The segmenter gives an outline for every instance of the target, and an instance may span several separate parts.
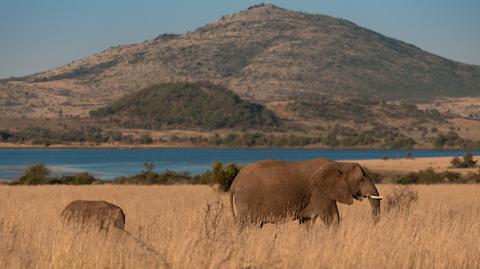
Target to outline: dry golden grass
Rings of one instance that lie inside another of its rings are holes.
[[[372,224],[368,202],[357,202],[351,206],[339,206],[343,220],[338,229],[328,229],[318,221],[311,230],[295,222],[278,225],[267,225],[263,228],[251,227],[239,232],[232,220],[226,194],[220,194],[205,186],[42,186],[38,187],[0,186],[0,268],[159,268],[163,267],[182,268],[480,268],[480,185],[442,185],[413,187],[418,193],[419,199],[408,212],[382,214],[382,220],[376,225]],[[123,208],[126,214],[126,230],[152,248],[158,250],[158,254],[148,250],[130,236],[114,234],[103,235],[93,231],[82,233],[62,225],[59,215],[64,206],[73,199],[103,199],[114,203]],[[380,192],[386,197],[394,188],[390,185],[379,185]],[[208,213],[207,204],[211,207]]]

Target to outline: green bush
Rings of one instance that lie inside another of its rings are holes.
[[[234,179],[239,172],[240,169],[234,164],[232,163],[228,164],[226,168],[224,169],[223,163],[219,162],[215,162],[212,166],[212,179],[210,183],[216,184],[220,184],[220,189],[226,192],[230,189],[231,184],[232,184]]]
[[[471,173],[471,172],[467,174],[466,179],[465,183],[466,182],[467,183],[471,182],[480,183],[480,171],[476,173]]]
[[[203,184],[205,185],[210,183],[213,176],[213,173],[209,170],[201,174],[193,176],[190,181],[190,183],[195,185],[199,184]]]
[[[393,183],[405,185],[412,184],[416,184],[418,179],[416,176],[410,174],[406,174],[408,175],[398,176],[393,179]]]
[[[38,164],[36,164],[29,166],[19,180],[19,184],[29,185],[33,185],[46,184],[50,181],[48,177],[50,173],[50,172],[46,165],[41,163]]]
[[[464,161],[463,162],[465,167],[469,168],[477,166],[476,165],[477,161],[473,160],[473,154],[470,152],[466,152],[463,157]]]
[[[8,130],[0,130],[0,141],[8,141],[12,135]]]
[[[167,170],[163,173],[159,174],[154,171],[155,165],[151,162],[144,162],[144,171],[130,177],[118,177],[111,181],[114,184],[128,184],[149,185],[158,184],[162,185],[179,183],[186,182],[190,181],[192,178],[188,172],[178,172]]]
[[[452,162],[450,162],[453,166],[458,168],[463,167],[463,163],[459,157],[455,157],[450,161]]]
[[[95,177],[91,175],[88,173],[79,173],[73,177],[72,184],[76,185],[91,184],[96,181]]]
[[[100,181],[90,174],[85,172],[81,173],[80,173],[73,175],[64,175],[60,177],[56,177],[48,179],[48,184],[57,184],[78,185],[88,185],[98,181]]]
[[[458,173],[447,171],[439,173],[435,172],[433,168],[429,168],[425,170],[421,170],[418,172],[411,172],[406,175],[398,176],[393,179],[393,183],[402,184],[428,184],[449,183],[466,183],[469,179],[462,177],[460,173]]]
[[[463,161],[458,157],[454,157],[451,161],[451,163],[454,167],[459,168],[471,168],[476,166],[477,160],[476,162],[473,158],[473,154],[470,152],[466,152],[463,157]]]
[[[417,183],[424,184],[433,184],[440,183],[444,182],[444,178],[442,174],[443,173],[437,173],[431,168],[427,168],[429,169],[419,171],[417,174],[418,177],[417,182]]]
[[[178,172],[167,170],[161,174],[151,171],[144,171],[133,176],[129,177],[124,177],[118,178],[113,180],[112,183],[121,184],[129,184],[148,185],[152,185],[157,184],[162,185],[179,183],[186,182],[192,178],[188,172]]]

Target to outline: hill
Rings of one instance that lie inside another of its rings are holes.
[[[102,52],[57,68],[24,77],[0,80],[0,142],[8,146],[20,144],[83,146],[120,146],[140,144],[163,146],[278,146],[412,148],[480,148],[480,67],[452,61],[424,51],[412,45],[380,34],[345,20],[324,15],[297,12],[262,4],[221,18],[194,31],[181,34],[164,34],[142,43],[112,47]]]
[[[98,118],[107,118],[111,122],[116,122],[125,127],[132,128],[152,129],[171,128],[191,129],[195,128],[208,129],[231,128],[262,128],[278,126],[279,120],[275,114],[261,105],[242,100],[236,95],[225,88],[206,83],[165,83],[146,88],[140,91],[126,96],[108,106],[90,112],[91,116]]]
[[[157,83],[208,81],[227,87],[242,98],[264,104],[296,98],[328,96],[377,98],[387,100],[431,101],[439,97],[480,96],[480,68],[446,59],[424,51],[414,46],[361,27],[349,21],[324,15],[296,12],[269,5],[258,5],[237,13],[229,15],[193,31],[180,35],[168,34],[137,44],[113,47],[97,54],[48,71],[24,77],[0,81],[0,114],[9,117],[33,117],[88,116],[88,111],[108,104],[128,94]]]

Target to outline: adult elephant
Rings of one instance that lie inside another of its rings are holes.
[[[327,224],[338,223],[340,218],[336,202],[352,205],[355,198],[360,201],[367,196],[370,202],[374,219],[378,220],[380,213],[380,203],[381,197],[375,185],[359,164],[355,163],[339,162],[321,158],[311,160],[293,162],[272,160],[255,162],[242,168],[232,184],[230,191],[230,197],[233,216],[242,224],[261,224],[275,222],[288,219],[297,219],[302,223],[312,220],[313,222],[319,217]]]

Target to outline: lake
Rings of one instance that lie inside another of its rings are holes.
[[[208,170],[214,161],[231,162],[242,165],[259,160],[271,159],[290,160],[299,160],[323,157],[337,160],[360,159],[377,159],[387,156],[391,158],[401,158],[406,156],[407,152],[411,152],[414,157],[462,156],[465,151],[413,150],[361,150],[341,149],[337,150],[331,149],[254,149],[210,148],[159,148],[155,149],[22,149],[0,149],[0,178],[9,180],[19,177],[25,168],[29,165],[37,163],[46,163],[55,175],[89,172],[103,179],[109,179],[119,176],[126,176],[135,174],[142,170],[144,162],[154,162],[156,172],[161,172],[167,169],[175,171],[187,171],[193,174],[198,174]],[[474,155],[480,154],[477,150]]]

